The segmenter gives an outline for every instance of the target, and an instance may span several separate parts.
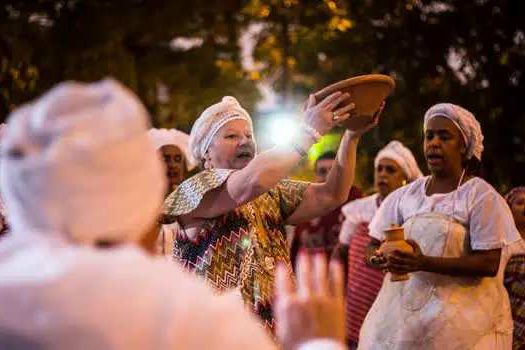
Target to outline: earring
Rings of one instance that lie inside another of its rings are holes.
[[[402,182],[402,186],[405,186],[407,184],[407,180],[405,178]]]

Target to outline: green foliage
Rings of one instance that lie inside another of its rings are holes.
[[[360,160],[368,154],[368,167],[360,169],[359,174],[367,174],[366,178],[371,179],[373,154],[391,139],[399,139],[414,150],[422,165],[422,117],[426,109],[437,102],[453,102],[470,109],[481,123],[485,136],[484,171],[488,180],[504,190],[512,184],[522,184],[525,180],[525,109],[521,101],[525,95],[525,3],[521,1],[487,0],[465,1],[396,0],[312,1],[291,2],[268,0],[251,0],[250,6],[259,5],[268,11],[251,11],[255,19],[269,23],[261,37],[258,58],[266,64],[265,71],[268,76],[279,70],[287,73],[295,94],[306,94],[325,85],[350,76],[375,72],[393,75],[397,83],[395,95],[389,99],[381,124],[371,135],[365,137],[360,148]],[[286,87],[276,84],[276,89],[285,91]],[[288,71],[283,69],[283,62],[288,62]],[[280,54],[272,53],[276,49]]]
[[[234,16],[240,9],[236,1],[104,1],[100,0],[38,1],[8,1],[0,10],[0,35],[2,67],[2,111],[3,119],[11,108],[43,92],[58,82],[71,79],[83,81],[91,81],[111,76],[123,82],[138,94],[152,113],[154,126],[175,127],[188,131],[193,121],[205,106],[217,101],[225,94],[235,94],[248,108],[252,110],[259,96],[253,82],[247,79],[238,61],[238,42],[239,26]],[[170,41],[177,37],[202,39],[202,45],[190,50],[171,48]],[[20,67],[30,67],[29,72],[37,71],[37,78],[20,71],[16,81],[10,72]],[[158,92],[162,89],[165,96],[161,99]],[[12,80],[11,84],[3,83],[7,78]]]

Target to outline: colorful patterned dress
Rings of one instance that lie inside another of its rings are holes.
[[[525,255],[516,255],[511,258],[507,264],[504,277],[504,284],[509,295],[511,305],[513,320],[513,349],[516,350],[525,348]]]
[[[278,185],[250,202],[214,219],[205,220],[195,240],[190,240],[182,233],[174,241],[173,257],[189,269],[202,276],[219,292],[238,289],[245,303],[262,319],[269,328],[273,330],[273,320],[271,305],[275,267],[278,262],[283,262],[291,268],[284,227],[284,222],[294,211],[300,203],[308,183],[288,180],[281,180]],[[197,208],[205,193],[222,185],[233,171],[221,169],[214,169],[204,171],[185,181],[167,199],[165,205],[165,213],[176,217],[188,213]]]

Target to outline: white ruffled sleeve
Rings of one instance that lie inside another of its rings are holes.
[[[403,225],[403,219],[401,214],[399,205],[405,193],[406,187],[401,187],[390,194],[384,199],[369,225],[369,235],[374,238],[381,241],[384,240],[384,230],[388,228],[392,225]]]
[[[339,242],[346,245],[350,245],[351,238],[355,232],[357,227],[361,222],[365,221],[360,209],[356,204],[356,202],[351,202],[343,207],[342,211],[345,219],[341,227],[341,230],[339,236]]]
[[[473,204],[469,212],[469,225],[470,241],[472,249],[477,250],[488,250],[501,248],[514,242],[521,238],[516,228],[510,209],[503,198],[496,191],[492,190],[482,194],[474,200]]]

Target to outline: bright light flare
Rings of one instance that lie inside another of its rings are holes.
[[[272,116],[268,122],[268,127],[267,131],[269,135],[269,139],[273,145],[285,145],[289,144],[297,137],[299,130],[299,123],[292,115],[283,113],[279,113]]]

